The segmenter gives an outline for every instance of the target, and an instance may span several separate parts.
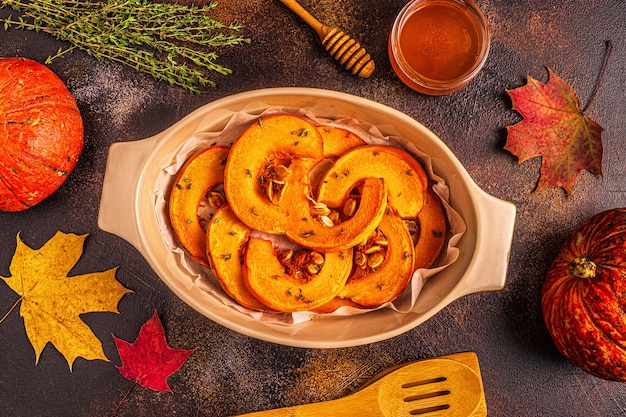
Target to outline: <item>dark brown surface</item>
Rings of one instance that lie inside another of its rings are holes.
[[[465,89],[445,97],[425,97],[407,88],[395,77],[387,58],[387,34],[404,1],[374,1],[302,2],[321,22],[338,26],[361,41],[378,65],[371,79],[356,79],[337,66],[321,47],[315,33],[278,1],[221,1],[215,16],[241,22],[253,44],[223,52],[221,61],[236,72],[216,80],[219,85],[196,96],[111,62],[100,62],[78,51],[49,65],[73,92],[84,117],[87,145],[75,172],[56,194],[38,206],[20,214],[0,213],[0,275],[7,276],[17,233],[27,244],[38,248],[58,230],[90,235],[75,274],[119,267],[118,280],[135,292],[122,298],[119,315],[106,313],[88,314],[83,317],[103,343],[111,362],[76,360],[72,373],[55,347],[47,346],[36,366],[34,352],[25,335],[22,319],[16,309],[0,326],[0,415],[16,417],[55,416],[110,416],[132,386],[114,367],[120,364],[111,334],[132,341],[156,307],[172,347],[197,350],[169,381],[173,393],[154,392],[137,386],[123,401],[116,415],[222,416],[339,397],[349,393],[381,369],[413,360],[463,351],[478,353],[490,416],[539,416],[606,417],[626,414],[626,386],[587,375],[558,354],[543,324],[539,296],[546,269],[566,235],[581,221],[605,209],[626,206],[626,64],[626,6],[622,0],[477,1],[491,24],[492,42],[490,55],[483,71]],[[514,202],[518,210],[507,285],[502,291],[469,295],[459,299],[419,327],[393,339],[359,347],[336,349],[307,349],[286,347],[248,338],[209,321],[175,297],[130,244],[97,228],[98,207],[109,144],[118,141],[138,140],[160,132],[200,106],[227,95],[254,89],[283,86],[316,87],[355,94],[394,107],[425,124],[451,148],[481,188],[497,197]],[[583,105],[591,98],[610,38],[615,46],[600,92],[586,113],[605,128],[603,178],[583,172],[569,199],[560,188],[533,193],[540,166],[539,158],[521,164],[504,149],[506,126],[519,121],[505,90],[524,85],[527,74],[546,82],[548,66],[575,88]],[[0,30],[0,56],[23,56],[42,62],[63,44],[42,33]],[[16,300],[16,295],[0,282],[0,317]],[[11,12],[2,8],[0,17]]]

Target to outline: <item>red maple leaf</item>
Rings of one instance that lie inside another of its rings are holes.
[[[575,90],[565,81],[556,75],[548,67],[549,77],[548,83],[544,84],[529,76],[527,84],[516,89],[507,91],[513,102],[513,109],[519,112],[524,119],[515,125],[507,126],[508,138],[504,148],[518,157],[520,163],[538,156],[542,156],[542,165],[537,190],[549,187],[562,187],[569,195],[581,171],[586,170],[594,174],[602,176],[601,166],[603,151],[601,136],[603,129],[600,125],[585,115],[581,109]]]
[[[166,378],[178,370],[194,350],[185,350],[168,348],[163,327],[155,310],[151,319],[142,326],[135,342],[131,343],[113,336],[122,364],[116,367],[124,377],[144,387],[157,391],[172,391],[167,383]]]

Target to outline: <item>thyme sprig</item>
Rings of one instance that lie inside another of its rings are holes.
[[[219,57],[214,49],[250,43],[250,39],[240,35],[241,25],[237,23],[224,24],[211,17],[209,13],[218,5],[215,1],[201,7],[167,3],[154,3],[148,0],[109,0],[105,1],[75,0],[1,0],[0,8],[8,7],[22,14],[17,17],[9,16],[1,20],[5,30],[12,28],[48,33],[59,40],[70,42],[70,46],[58,48],[57,54],[47,57],[46,64],[79,48],[99,60],[109,59],[149,74],[158,80],[163,80],[195,93],[199,92],[198,85],[215,86],[215,82],[207,78],[206,71],[212,71],[224,75],[232,74],[232,70],[217,63]]]

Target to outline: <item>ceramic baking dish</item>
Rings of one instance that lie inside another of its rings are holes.
[[[99,227],[128,241],[142,254],[154,270],[173,292],[190,306],[210,319],[230,329],[255,338],[286,345],[313,348],[330,348],[352,346],[380,341],[403,333],[424,322],[454,300],[471,293],[503,289],[505,284],[516,213],[515,205],[489,195],[478,187],[446,145],[434,134],[421,124],[408,116],[387,106],[362,98],[334,91],[304,88],[275,88],[245,92],[214,101],[196,110],[166,130],[152,137],[137,141],[115,143],[110,147],[104,181],[98,223]],[[232,114],[252,104],[260,103],[271,106],[303,107],[321,103],[356,119],[379,125],[388,125],[431,157],[434,172],[445,179],[450,191],[450,203],[465,221],[467,229],[458,243],[459,257],[454,263],[427,281],[411,311],[402,313],[386,309],[345,317],[320,316],[302,323],[289,325],[263,322],[242,313],[200,290],[173,255],[163,240],[156,220],[154,185],[159,172],[176,151],[197,130],[199,123],[209,123],[217,130],[222,129]]]

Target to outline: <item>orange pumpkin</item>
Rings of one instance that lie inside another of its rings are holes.
[[[420,163],[407,152],[401,149],[389,146],[377,145],[367,145],[354,148],[341,155],[320,181],[317,199],[331,206],[336,206],[346,199],[354,182],[373,177],[383,178],[389,191],[388,196],[389,204],[402,218],[415,218],[422,208],[424,203],[424,194],[428,184],[428,178]]]
[[[362,244],[355,248],[354,254],[355,258],[354,262],[357,266],[344,287],[339,293],[340,297],[349,299],[361,305],[375,307],[395,299],[404,290],[411,279],[414,271],[414,246],[406,223],[389,209],[384,216],[376,232]]]
[[[338,157],[350,149],[359,146],[365,145],[366,143],[361,137],[346,129],[335,126],[328,126],[324,125],[322,126],[318,126],[318,130],[322,136],[324,155],[325,158]]]
[[[207,228],[207,256],[217,279],[226,293],[242,306],[258,311],[273,312],[270,308],[266,306],[250,293],[244,282],[242,272],[243,256],[247,243],[252,231],[236,217],[228,205],[222,205],[214,214]]]
[[[445,243],[447,232],[447,220],[444,208],[440,199],[434,191],[430,187],[426,190],[424,206],[418,215],[419,231],[418,239],[415,246],[415,269],[432,267],[439,257]]]
[[[384,180],[373,178],[367,178],[362,182],[360,203],[353,216],[337,224],[323,223],[323,216],[317,216],[311,215],[316,206],[311,207],[309,203],[310,185],[308,181],[308,173],[315,161],[299,160],[293,160],[290,166],[292,174],[287,178],[287,189],[283,203],[285,207],[289,208],[289,215],[286,220],[288,226],[285,231],[285,235],[294,242],[304,247],[321,250],[338,249],[347,249],[361,242],[378,226],[386,208],[386,198],[387,194]],[[360,184],[352,184],[354,188]]]
[[[205,266],[209,266],[206,254],[206,244],[205,231],[200,222],[198,215],[199,206],[209,191],[223,182],[224,174],[224,165],[229,152],[229,147],[223,146],[214,146],[204,150],[190,158],[180,170],[172,187],[169,202],[169,214],[171,224],[181,244],[197,262]]]
[[[32,60],[21,58],[0,58],[0,210],[14,212],[25,210],[41,202],[60,187],[73,170],[82,152],[84,144],[84,133],[81,115],[74,99],[64,83],[47,67]]]
[[[598,214],[588,219],[572,232],[563,244],[548,270],[542,292],[542,312],[548,330],[558,350],[567,358],[586,372],[604,379],[626,382],[626,317],[624,313],[626,304],[626,208],[616,208]]]
[[[245,224],[254,229],[273,234],[281,234],[285,233],[289,219],[287,210],[278,204],[283,187],[277,181],[284,182],[284,176],[289,174],[284,165],[294,158],[321,158],[323,154],[323,142],[315,126],[303,118],[287,114],[279,114],[262,118],[248,127],[232,145],[224,175],[224,186],[226,197],[233,211]]]
[[[287,272],[285,267],[278,258],[272,242],[257,238],[251,238],[248,243],[243,271],[244,280],[251,293],[266,305],[278,311],[291,312],[310,310],[326,304],[334,298],[344,285],[350,273],[352,266],[352,249],[327,252],[323,254],[323,263],[317,265],[320,271],[312,276],[302,277],[297,272],[293,274]],[[306,268],[311,264],[306,264],[302,267]]]

